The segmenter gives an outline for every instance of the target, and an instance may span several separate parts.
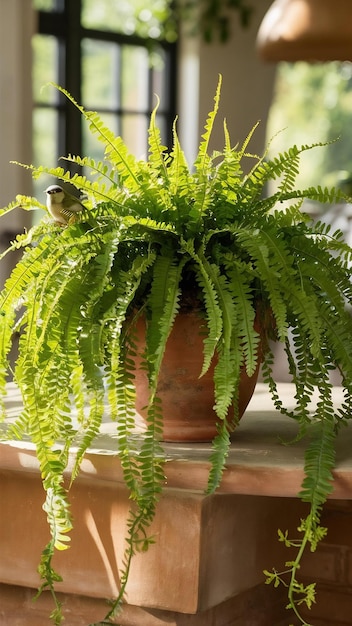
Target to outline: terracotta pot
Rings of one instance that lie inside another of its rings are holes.
[[[158,395],[161,400],[164,424],[163,440],[167,442],[204,442],[211,441],[217,432],[216,425],[217,418],[213,408],[214,404],[214,389],[213,378],[215,361],[211,366],[206,374],[199,378],[203,362],[203,339],[200,333],[202,322],[199,316],[194,312],[183,312],[178,314],[172,331],[168,340],[160,373],[158,388]],[[148,402],[148,384],[146,372],[140,368],[142,358],[138,355],[135,359],[136,367],[136,389],[137,393],[136,410],[142,417],[146,416],[145,408]],[[243,369],[241,377],[239,399],[239,416],[242,416],[253,394],[258,376],[260,364],[258,359],[257,371],[250,378]],[[139,341],[138,354],[142,354],[145,344],[145,322],[143,318],[139,318],[136,328]]]

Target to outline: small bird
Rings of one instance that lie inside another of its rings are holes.
[[[58,185],[51,185],[44,191],[47,195],[47,207],[49,212],[56,222],[66,225],[73,216],[84,209],[84,206],[79,199],[70,194]]]

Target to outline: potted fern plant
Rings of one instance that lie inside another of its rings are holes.
[[[141,161],[130,154],[121,138],[113,135],[95,113],[86,111],[61,89],[80,111],[105,147],[105,161],[97,163],[88,157],[70,156],[66,159],[92,171],[93,179],[64,169],[29,166],[35,178],[48,174],[84,192],[81,210],[64,212],[65,220],[53,220],[39,200],[21,195],[2,212],[7,213],[16,206],[43,211],[44,217],[30,231],[18,236],[6,253],[22,247],[24,251],[0,295],[1,395],[5,394],[14,331],[20,334],[18,357],[12,372],[23,398],[23,413],[9,429],[8,438],[29,436],[35,444],[46,494],[46,509],[52,536],[44,550],[39,570],[45,587],[52,591],[59,576],[51,567],[54,550],[67,547],[67,535],[73,526],[69,511],[70,487],[63,482],[72,444],[77,450],[70,484],[78,474],[83,456],[100,429],[106,398],[109,405],[110,419],[116,421],[121,463],[132,502],[124,572],[121,577],[121,591],[106,618],[111,617],[121,604],[128,576],[128,565],[137,548],[148,546],[148,526],[153,518],[163,484],[163,421],[160,378],[168,343],[181,311],[196,307],[202,354],[197,377],[210,370],[214,396],[212,418],[216,424],[208,489],[212,493],[219,485],[230,443],[230,433],[240,418],[239,389],[242,372],[253,387],[259,363],[277,409],[298,422],[301,436],[307,435],[305,477],[300,497],[310,504],[310,512],[301,526],[302,538],[296,559],[293,563],[288,603],[298,615],[298,602],[311,600],[311,591],[298,586],[296,576],[304,546],[314,546],[323,533],[319,525],[321,508],[331,489],[335,435],[352,413],[352,321],[346,306],[352,302],[350,274],[351,249],[322,223],[314,223],[299,209],[305,198],[324,203],[342,198],[338,191],[313,187],[299,191],[294,186],[301,153],[317,146],[295,146],[271,160],[247,152],[253,129],[242,146],[233,148],[224,123],[225,144],[222,151],[209,154],[208,146],[220,99],[220,80],[192,171],[188,166],[175,131],[171,152],[162,145],[154,111],[149,125],[149,160]],[[279,396],[272,372],[273,357],[270,339],[283,343],[296,393],[296,410],[286,410]],[[331,369],[339,369],[346,398],[337,415],[333,411]],[[146,429],[135,444],[135,405],[146,405]],[[147,396],[138,404],[135,388],[141,370],[147,381]],[[264,194],[268,181],[278,180],[277,191],[268,196]],[[310,413],[310,400],[315,389],[319,396],[316,412]],[[137,347],[140,320],[145,330],[143,349]],[[56,624],[62,623],[59,602],[52,616]],[[280,576],[268,572],[268,581],[280,582]],[[244,159],[252,164],[247,173],[242,170]]]

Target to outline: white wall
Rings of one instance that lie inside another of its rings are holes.
[[[261,0],[260,4],[253,1],[254,10],[249,28],[243,29],[239,23],[238,16],[234,13],[232,21],[232,38],[226,44],[216,43],[207,44],[200,37],[183,35],[180,44],[180,67],[178,83],[179,87],[179,134],[188,159],[193,160],[207,114],[213,105],[213,98],[218,80],[218,75],[222,74],[223,78],[221,102],[212,148],[221,148],[223,144],[223,120],[225,116],[233,144],[243,141],[254,124],[261,119],[261,123],[250,145],[251,150],[262,152],[265,142],[266,125],[269,107],[271,103],[275,76],[275,65],[266,64],[260,60],[256,50],[256,35],[262,19],[273,0]]]
[[[31,0],[0,0],[0,183],[0,207],[4,207],[19,194],[31,194],[31,174],[24,169],[9,163],[12,160],[31,164],[32,154],[32,132],[31,128],[32,110],[31,71],[31,38],[33,30],[33,14]],[[29,223],[28,215],[21,211],[16,211],[8,216],[0,218],[0,250],[6,247],[12,232],[22,232],[24,227]],[[7,262],[2,262],[0,268],[0,285],[8,272]]]

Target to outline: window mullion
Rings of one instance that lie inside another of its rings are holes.
[[[66,25],[65,77],[65,81],[66,89],[78,103],[82,103],[81,92],[82,73],[81,62],[81,42],[82,38],[81,19],[81,0],[66,0],[64,13]],[[65,115],[66,119],[65,130],[65,137],[66,153],[78,154],[82,154],[82,139],[81,116],[79,111],[65,98]]]

